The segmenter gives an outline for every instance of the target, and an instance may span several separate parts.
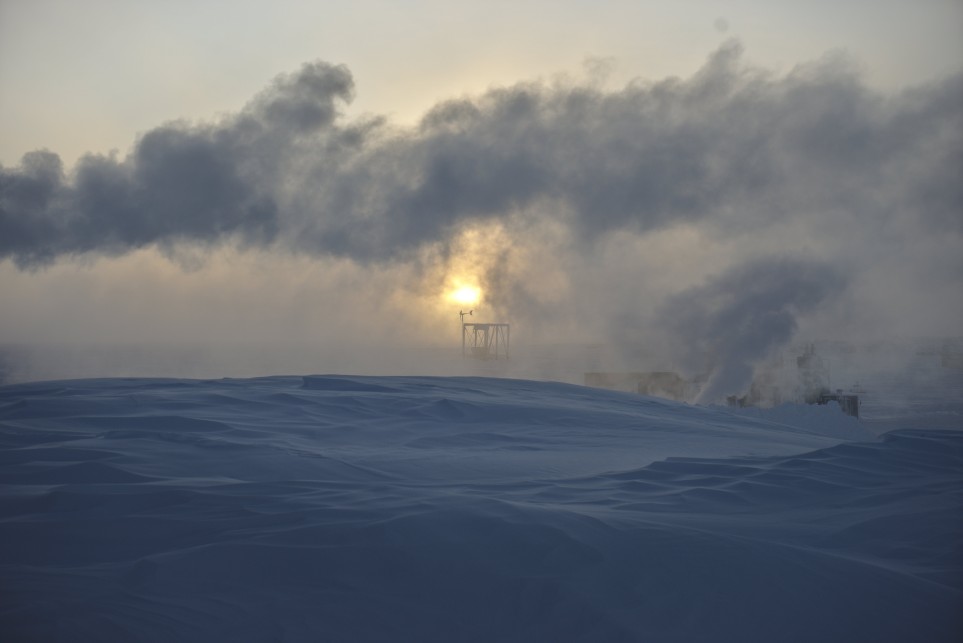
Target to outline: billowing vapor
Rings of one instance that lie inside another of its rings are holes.
[[[440,103],[414,128],[402,129],[377,116],[349,120],[340,112],[356,91],[349,70],[317,61],[279,78],[235,114],[210,123],[172,122],[142,134],[127,156],[84,156],[69,172],[52,151],[30,152],[16,168],[0,168],[0,259],[32,271],[71,257],[117,256],[152,247],[176,258],[181,248],[231,247],[349,262],[358,270],[399,267],[409,281],[385,287],[423,296],[464,260],[464,248],[472,248],[474,269],[490,310],[552,337],[635,339],[669,335],[678,360],[710,359],[714,370],[708,394],[735,392],[754,363],[798,332],[843,333],[877,324],[873,332],[939,332],[963,326],[963,305],[954,297],[963,274],[963,75],[889,96],[867,88],[848,61],[836,55],[779,76],[742,63],[740,45],[731,41],[712,55],[697,75],[607,89],[592,81],[529,82]],[[912,297],[911,313],[899,301]]]
[[[347,69],[316,63],[305,65],[297,75],[278,78],[270,88],[253,100],[237,115],[217,124],[170,123],[142,135],[131,154],[121,162],[113,157],[83,156],[68,182],[58,155],[43,150],[26,154],[18,171],[1,171],[2,200],[0,215],[0,258],[11,257],[22,268],[48,263],[63,255],[93,252],[116,254],[155,244],[169,245],[182,241],[216,243],[232,237],[249,244],[269,244],[277,237],[281,223],[277,193],[284,182],[283,166],[301,139],[331,127],[337,115],[336,101],[349,99],[354,86]]]
[[[846,277],[827,265],[810,261],[768,258],[744,263],[702,285],[671,296],[664,307],[664,326],[674,328],[680,343],[675,352],[694,370],[703,369],[711,375],[695,401],[714,402],[727,396],[746,392],[757,364],[792,338],[798,326],[797,318],[810,312],[843,290]]]

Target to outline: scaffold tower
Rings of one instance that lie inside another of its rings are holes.
[[[488,360],[509,359],[510,351],[510,323],[470,323],[462,322],[462,351],[463,357],[471,357],[477,359]]]

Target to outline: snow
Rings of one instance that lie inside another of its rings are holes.
[[[963,440],[959,399],[940,407],[939,422],[857,421],[831,405],[744,409],[705,407],[560,383],[478,377],[320,376],[208,380],[134,378],[38,382],[0,386],[0,633],[9,641],[908,641],[957,641],[963,634]]]

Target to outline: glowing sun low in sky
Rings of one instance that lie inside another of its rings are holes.
[[[468,306],[477,304],[480,299],[480,288],[464,285],[456,288],[448,293],[448,299],[453,302],[461,305]]]

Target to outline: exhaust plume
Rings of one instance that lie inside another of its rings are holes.
[[[797,330],[799,317],[811,312],[845,289],[845,277],[830,266],[812,261],[775,258],[766,258],[739,265],[705,284],[669,297],[662,314],[664,327],[674,330],[678,344],[677,350],[692,371],[706,369],[708,378],[695,402],[717,402],[728,396],[744,393],[749,387],[757,363],[791,339]]]
[[[611,90],[591,81],[526,82],[436,104],[414,128],[398,128],[379,116],[348,119],[340,112],[356,91],[348,68],[316,61],[276,80],[235,114],[210,122],[171,121],[141,135],[127,155],[87,155],[67,169],[53,151],[28,152],[17,167],[0,167],[0,260],[33,272],[73,257],[118,257],[153,247],[174,258],[187,248],[201,252],[227,248],[335,262],[352,283],[365,283],[365,270],[375,274],[383,295],[372,299],[426,301],[455,265],[473,270],[489,311],[555,338],[627,338],[652,342],[664,324],[676,324],[685,355],[708,351],[716,356],[716,373],[706,395],[733,391],[760,357],[798,332],[942,332],[963,326],[963,306],[958,298],[963,266],[963,74],[889,95],[868,88],[845,58],[832,56],[779,75],[745,65],[738,42],[728,42],[692,78],[639,81]],[[472,247],[471,263],[458,255]],[[352,319],[375,317],[367,310]]]

